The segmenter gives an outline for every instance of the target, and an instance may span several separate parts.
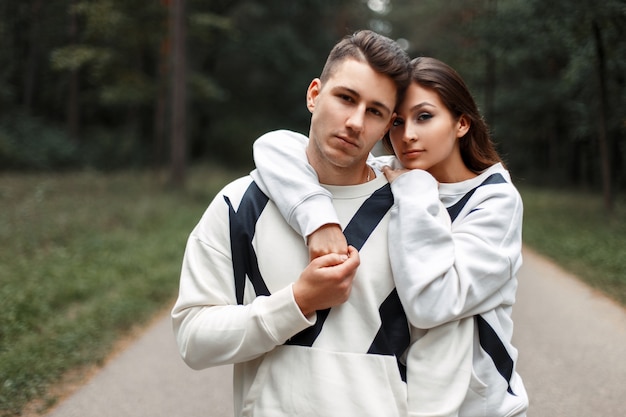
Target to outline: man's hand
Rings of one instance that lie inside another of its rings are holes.
[[[349,297],[356,272],[360,262],[358,251],[354,247],[348,246],[348,255],[332,253],[318,257],[311,262],[293,285],[293,293],[296,302],[305,316],[309,316],[317,310],[323,310],[344,303]]]
[[[384,166],[383,165],[382,170],[388,181],[391,183],[399,176],[405,173],[410,171],[410,170],[402,168],[403,169],[395,169],[395,170],[388,166]]]
[[[327,224],[322,226],[308,236],[307,244],[309,249],[310,261],[321,256],[333,253],[344,255],[348,255],[348,244],[339,224]]]

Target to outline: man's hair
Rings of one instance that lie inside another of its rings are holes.
[[[394,41],[384,36],[369,30],[361,30],[345,37],[333,47],[328,57],[320,77],[322,84],[330,78],[339,64],[347,59],[352,59],[369,64],[373,70],[392,79],[397,87],[397,104],[400,102],[410,81],[410,59],[407,53]]]

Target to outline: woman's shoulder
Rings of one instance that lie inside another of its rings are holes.
[[[440,184],[439,189],[440,198],[447,208],[458,203],[464,202],[463,205],[471,205],[482,204],[489,200],[497,206],[503,209],[507,207],[514,210],[516,206],[521,206],[521,196],[512,181],[509,173],[503,165],[499,163],[490,167],[472,179],[457,183],[447,184]]]

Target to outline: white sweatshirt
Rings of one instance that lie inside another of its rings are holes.
[[[472,377],[469,389],[459,409],[459,416],[525,416],[528,399],[521,379],[515,370],[517,351],[511,344],[513,326],[511,312],[517,286],[516,274],[521,264],[522,201],[507,172],[499,163],[472,179],[455,184],[439,184],[426,172],[417,170],[401,175],[391,184],[395,199],[389,227],[390,253],[395,282],[404,308],[412,325],[425,329],[434,329],[443,324],[470,317],[475,321]],[[324,224],[336,222],[326,191],[319,185],[314,172],[308,165],[304,149],[309,138],[290,131],[276,131],[263,136],[253,145],[257,170],[252,173],[259,186],[265,189],[293,228],[306,236]],[[433,218],[441,202],[448,208],[452,223],[451,231]],[[367,160],[372,166],[380,168],[384,165],[399,166],[394,157],[380,157]]]
[[[400,361],[410,342],[410,328],[393,283],[387,245],[389,211],[393,198],[388,182],[382,177],[362,185],[326,188],[333,197],[334,210],[350,241],[359,251],[361,260],[349,299],[342,305],[318,312],[310,320],[303,316],[294,299],[292,285],[308,264],[308,250],[301,237],[287,224],[274,205],[258,188],[249,176],[226,186],[215,198],[189,237],[182,266],[179,295],[172,312],[174,330],[181,355],[189,366],[198,369],[225,364],[234,364],[234,407],[236,416],[275,417],[309,416],[318,417],[370,416],[407,417],[407,385],[403,379],[404,364]],[[362,206],[369,209],[357,212]],[[353,216],[356,223],[349,224]]]

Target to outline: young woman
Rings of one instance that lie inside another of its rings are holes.
[[[433,330],[450,323],[472,320],[474,325],[471,381],[458,409],[458,416],[525,416],[529,401],[522,380],[516,371],[517,351],[511,343],[513,328],[511,313],[517,286],[516,274],[522,264],[522,201],[494,147],[486,125],[462,78],[449,66],[433,58],[421,57],[412,61],[412,81],[383,142],[394,150],[395,157],[370,158],[370,165],[383,171],[391,185],[395,200],[389,228],[390,254],[396,286],[410,323],[419,328]],[[307,167],[303,144],[305,137],[280,142],[277,137],[287,136],[284,131],[278,131],[259,139],[255,144],[256,179],[278,205],[292,227],[307,237],[312,255],[346,251],[326,191]],[[436,370],[438,358],[419,357],[419,353],[413,352],[417,369],[424,373],[423,385],[429,385],[429,366]],[[448,210],[452,227],[444,228],[436,218],[441,202]],[[414,389],[409,385],[409,397]]]

